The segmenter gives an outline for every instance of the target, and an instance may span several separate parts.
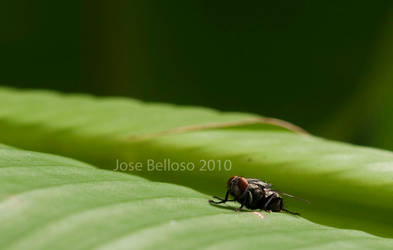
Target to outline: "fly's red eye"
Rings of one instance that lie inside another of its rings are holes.
[[[246,178],[242,177],[240,177],[238,182],[238,186],[241,191],[243,192],[247,189],[248,185],[248,182]]]
[[[236,177],[237,179],[237,176],[233,176],[228,180],[227,185],[230,186],[232,182]]]

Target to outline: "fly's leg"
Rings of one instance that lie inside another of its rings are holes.
[[[243,201],[242,200],[241,205],[240,207],[235,209],[236,212],[241,211],[241,210],[248,201],[252,201],[252,195],[250,191],[247,191],[247,195]]]
[[[300,216],[300,213],[294,212],[291,211],[284,208],[281,209],[287,213],[294,215]]]
[[[274,197],[274,195],[271,195],[267,202],[266,202],[264,206],[264,210],[267,211],[267,207],[270,203]]]
[[[233,200],[228,200],[229,192],[230,191],[227,191],[224,199],[221,198],[216,196],[213,196],[213,198],[217,199],[220,201],[209,200],[209,203],[214,204],[219,204],[224,203],[228,201],[235,201]]]

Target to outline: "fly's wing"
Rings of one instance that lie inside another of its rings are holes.
[[[247,180],[249,184],[254,184],[258,186],[263,189],[270,189],[272,186],[272,184],[264,182],[258,179],[254,179],[248,178]]]
[[[272,189],[272,184],[264,182],[258,179],[247,178],[248,183],[250,184],[254,184],[261,188],[264,192],[271,193],[267,191],[271,191],[279,193],[281,195],[287,196],[304,202],[308,204],[310,204],[310,202],[309,201],[292,195],[275,189]],[[266,195],[268,195],[267,193]]]
[[[272,190],[280,194],[281,195],[287,196],[295,199],[306,203],[309,204],[310,204],[310,201],[306,200],[307,199],[300,198],[284,192],[277,190]]]

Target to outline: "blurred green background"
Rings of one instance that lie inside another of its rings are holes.
[[[66,92],[82,92],[100,95],[128,96],[148,101],[168,102],[185,105],[198,105],[233,111],[251,112],[283,119],[294,123],[317,135],[364,145],[393,149],[393,1],[245,1],[80,1],[72,0],[60,2],[19,0],[0,2],[0,84],[14,87],[55,89]]]

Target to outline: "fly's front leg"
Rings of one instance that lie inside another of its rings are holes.
[[[213,196],[213,198],[217,199],[220,201],[209,200],[209,203],[215,204],[219,204],[224,203],[228,201],[235,201],[233,200],[228,200],[229,192],[230,191],[227,191],[224,199],[221,198],[216,196]]]

